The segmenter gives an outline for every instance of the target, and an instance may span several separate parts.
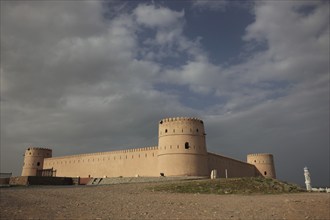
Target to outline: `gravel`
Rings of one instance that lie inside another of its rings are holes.
[[[38,186],[20,187],[0,188],[0,205],[1,219],[122,219],[330,219],[330,194],[326,193],[303,193],[268,195],[223,195],[201,194],[190,194],[170,193],[153,191],[152,188],[163,183],[130,183],[124,184],[93,186]]]

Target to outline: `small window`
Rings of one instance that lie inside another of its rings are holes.
[[[256,163],[256,160],[253,161]]]
[[[167,131],[169,130],[165,129],[165,133],[167,133]]]
[[[264,171],[264,175],[267,175],[267,173],[268,172]]]
[[[160,121],[160,124],[163,124],[163,121]]]
[[[177,145],[177,149],[179,149],[179,145]]]
[[[173,133],[175,133],[175,129],[173,129]]]
[[[189,149],[190,147],[188,142],[185,142],[185,149]]]
[[[196,129],[196,132],[199,132],[199,129]]]

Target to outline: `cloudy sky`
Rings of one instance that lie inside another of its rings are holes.
[[[11,172],[15,175],[20,175],[24,151],[29,145],[52,148],[55,156],[157,145],[158,121],[164,117],[192,116],[201,118],[205,123],[207,135],[207,146],[209,151],[244,160],[247,153],[273,153],[279,179],[300,184],[304,184],[303,169],[306,165],[310,168],[313,186],[329,185],[329,1],[258,1],[254,2],[198,1],[1,1],[1,172]]]

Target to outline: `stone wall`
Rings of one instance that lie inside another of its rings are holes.
[[[196,118],[182,117],[177,118],[168,118],[164,119],[159,122],[158,163],[158,171],[166,176],[208,176],[207,158],[207,154],[204,125],[202,120]]]
[[[75,155],[60,157],[46,158],[44,161],[44,169],[48,169],[53,168],[56,172],[56,176],[65,177],[117,177],[122,176],[130,177],[139,175],[140,176],[159,176],[157,169],[157,157],[158,147],[147,147],[143,148],[124,150],[107,152]]]
[[[254,165],[230,158],[216,154],[212,153],[208,153],[208,158],[209,174],[214,169],[218,170],[217,171],[217,176],[221,178],[225,178],[226,176],[226,169],[228,178],[241,177],[253,177],[257,175],[256,169]]]
[[[276,175],[274,161],[273,156],[272,154],[264,153],[259,153],[255,154],[251,154],[247,155],[247,162],[254,165],[260,174],[261,175],[267,178],[276,178]]]

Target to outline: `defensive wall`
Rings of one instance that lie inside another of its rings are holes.
[[[75,155],[50,158],[46,158],[44,162],[44,169],[52,169],[56,170],[56,176],[71,177],[117,177],[121,176],[125,177],[142,176],[158,176],[157,169],[157,151],[158,147],[146,147],[142,148],[124,150],[105,152]]]
[[[227,178],[242,177],[248,177],[259,176],[259,172],[257,171],[255,166],[251,164],[238,160],[213,153],[208,153],[208,156],[209,172],[211,172],[211,170],[216,169],[217,171],[217,175],[222,178],[229,177]]]
[[[24,160],[22,176],[36,176],[40,174],[42,170],[50,171],[55,171],[57,177],[79,177],[83,178],[90,177],[98,178],[109,177],[133,177],[138,176],[153,177],[162,175],[167,176],[209,176],[212,170],[216,169],[220,177],[231,177],[262,176],[276,178],[273,157],[271,154],[251,154],[247,156],[247,162],[240,161],[235,159],[212,153],[207,152],[205,136],[206,136],[203,121],[196,118],[181,117],[179,118],[167,118],[159,121],[158,146],[115,151],[74,155],[58,157],[52,157],[52,150],[45,148],[28,148],[24,156]]]

